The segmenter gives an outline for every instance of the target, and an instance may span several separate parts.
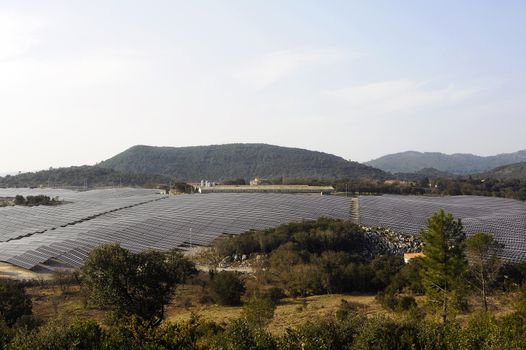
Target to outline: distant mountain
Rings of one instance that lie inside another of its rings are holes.
[[[370,166],[378,168],[391,173],[413,173],[425,168],[433,168],[441,171],[459,175],[479,173],[493,169],[497,167],[514,163],[526,161],[526,149],[518,152],[485,157],[469,154],[453,154],[449,155],[441,153],[429,152],[419,152],[411,151],[387,155],[365,163]]]
[[[517,179],[521,180],[526,181],[526,162],[519,162],[521,163],[516,163],[499,167],[487,172],[482,173],[473,175],[473,177],[478,178],[488,178],[502,180],[513,180]]]
[[[171,147],[135,146],[97,165],[101,167],[112,169],[122,172],[147,173],[158,174],[175,177],[182,181],[198,181],[202,179],[217,181],[240,178],[249,179],[256,177],[271,178],[287,177],[292,178],[318,178],[331,179],[382,178],[386,175],[383,171],[355,162],[349,161],[337,156],[321,152],[263,144],[227,144],[219,145],[188,147]]]
[[[31,187],[48,186],[64,188],[78,187],[82,187],[86,186],[91,187],[122,186],[137,186],[141,187],[160,184],[168,184],[170,181],[170,177],[159,175],[128,173],[116,171],[112,169],[108,169],[95,166],[72,166],[72,167],[52,169],[35,172],[30,172],[12,176],[8,175],[0,178],[0,187]]]

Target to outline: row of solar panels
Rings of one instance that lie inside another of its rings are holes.
[[[526,203],[518,201],[498,198],[470,196],[440,197],[406,196],[387,195],[383,196],[363,196],[359,198],[359,223],[366,226],[377,226],[386,227],[401,233],[416,234],[426,225],[426,220],[434,213],[442,209],[452,214],[457,218],[461,218],[467,234],[482,232],[493,234],[497,240],[505,245],[503,253],[504,258],[515,261],[526,260]]]
[[[294,194],[256,194],[219,193],[203,195],[185,195],[137,203],[121,209],[110,211],[76,223],[49,229],[20,238],[0,243],[0,260],[28,269],[37,270],[50,267],[50,261],[57,261],[64,265],[76,267],[81,265],[91,249],[101,243],[120,242],[122,246],[133,251],[141,251],[147,249],[168,250],[177,247],[209,244],[221,234],[238,234],[251,229],[265,229],[290,222],[325,217],[348,219],[350,214],[350,199],[344,197]],[[23,208],[27,216],[35,208]],[[48,214],[53,217],[61,217],[51,210]],[[0,215],[1,226],[6,216]],[[137,200],[144,201],[142,193]],[[49,208],[60,210],[61,206]]]
[[[0,242],[19,238],[84,221],[103,214],[166,197],[159,194],[157,190],[133,189],[117,189],[80,192],[50,189],[0,189],[0,197],[13,197],[19,194],[24,196],[42,194],[48,195],[53,197],[57,196],[65,203],[57,206],[43,206],[27,207],[21,206],[5,207],[0,210]]]

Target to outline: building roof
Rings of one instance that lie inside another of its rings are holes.
[[[202,193],[207,192],[276,192],[299,193],[331,193],[335,191],[332,186],[319,186],[297,185],[219,185],[221,186],[200,187],[200,190]]]
[[[425,255],[424,253],[418,252],[416,253],[404,253],[404,257],[413,258],[420,257],[424,257]]]

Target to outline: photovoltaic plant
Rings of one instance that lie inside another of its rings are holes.
[[[386,195],[382,196],[362,196],[353,202],[356,207],[351,210],[351,197],[292,194],[220,193],[171,196],[161,195],[156,190],[124,188],[80,192],[65,190],[41,189],[0,189],[0,197],[8,197],[44,194],[53,197],[58,196],[65,203],[57,206],[16,206],[0,208],[0,260],[17,266],[36,271],[48,271],[58,267],[79,267],[92,249],[99,244],[117,242],[127,249],[137,252],[149,249],[168,250],[174,248],[186,248],[197,245],[208,245],[215,239],[223,234],[238,234],[253,229],[264,229],[291,222],[325,217],[344,219],[350,219],[352,213],[359,213],[356,219],[361,225],[385,227],[401,233],[418,234],[432,214],[442,209],[462,219],[467,233],[482,232],[494,234],[497,240],[505,244],[503,257],[510,260],[526,260],[526,203],[505,199],[471,196],[435,197]]]
[[[51,196],[58,196],[66,203],[58,206],[37,206],[33,207],[15,206],[0,209],[0,260],[17,266],[36,271],[45,271],[64,266],[79,267],[94,246],[105,243],[118,242],[125,248],[135,252],[151,249],[166,250],[174,248],[185,248],[196,245],[208,245],[221,234],[237,234],[253,229],[264,229],[291,222],[324,217],[350,219],[350,198],[333,196],[289,194],[218,193],[202,195],[183,195],[167,197],[154,190],[134,189],[117,189],[80,192],[58,190],[0,189],[0,197],[43,194]]]
[[[454,196],[438,197],[416,196],[385,195],[381,196],[362,196],[358,198],[359,216],[359,224],[366,226],[376,226],[389,228],[397,232],[409,234],[418,234],[426,225],[426,220],[434,213],[442,209],[454,216],[461,219],[467,234],[481,232],[493,234],[496,240],[504,244],[503,258],[514,261],[521,261],[526,260],[526,203],[519,201],[508,199],[490,197],[470,196]]]

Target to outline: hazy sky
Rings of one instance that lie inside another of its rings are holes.
[[[35,1],[0,1],[0,172],[97,163],[135,144],[179,146],[242,142],[259,142],[324,151],[362,162],[392,152],[409,150],[475,153],[485,155],[526,149],[526,1],[282,1]]]

